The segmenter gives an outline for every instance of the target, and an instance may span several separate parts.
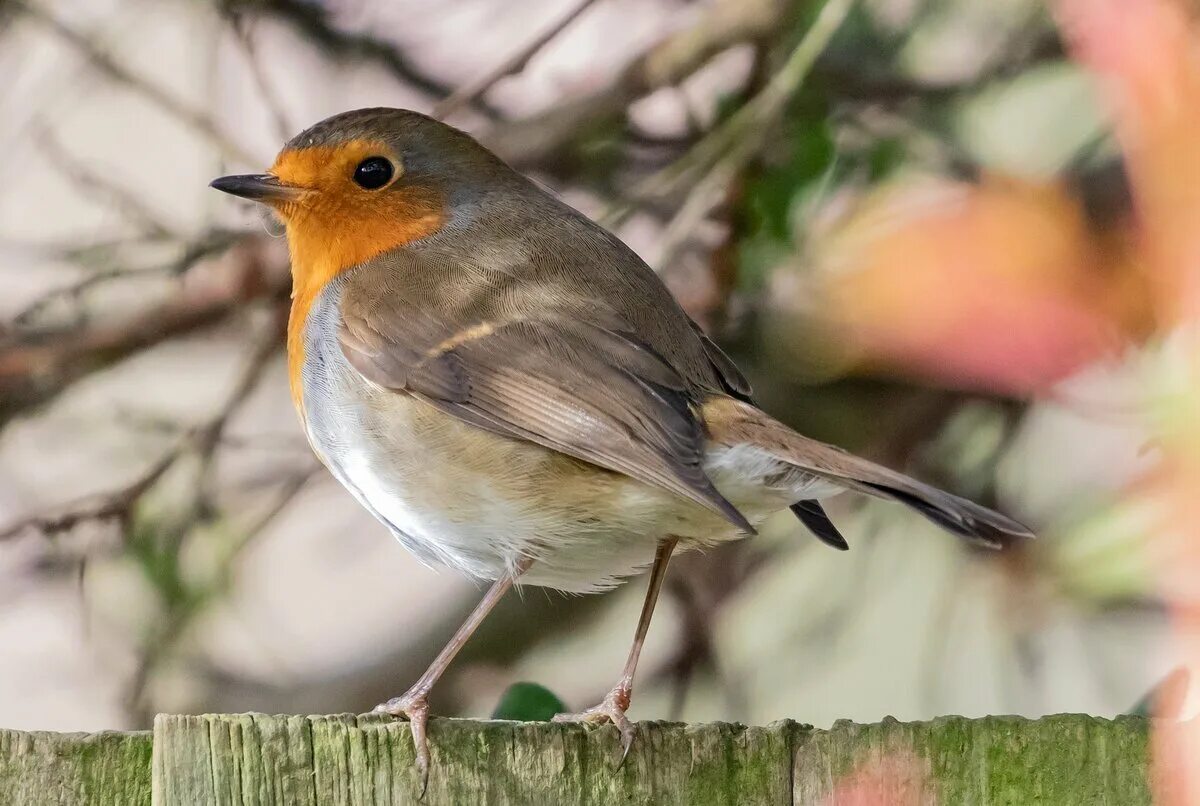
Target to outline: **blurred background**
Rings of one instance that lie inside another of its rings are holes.
[[[266,169],[284,140],[326,115],[362,106],[403,106],[443,116],[616,232],[658,270],[689,312],[744,367],[764,408],[799,429],[988,504],[1032,525],[1041,539],[1003,552],[975,552],[899,506],[847,497],[829,508],[853,549],[844,555],[819,544],[786,512],[758,538],[674,563],[635,687],[634,717],[740,721],[924,719],[943,714],[1126,713],[1195,650],[1199,449],[1197,314],[1200,98],[1191,3],[1164,0],[612,0],[88,0],[0,0],[0,552],[0,726],[60,730],[147,727],[155,711],[359,712],[408,688],[481,594],[479,584],[411,559],[312,459],[289,401],[281,343],[290,279],[279,225],[206,186],[217,175]],[[621,669],[645,588],[643,577],[608,595],[578,598],[526,587],[492,615],[434,693],[435,713],[486,716],[510,682],[537,680],[575,710],[599,700]]]

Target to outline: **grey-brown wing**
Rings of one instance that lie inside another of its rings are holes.
[[[748,533],[754,531],[748,522],[712,485],[703,468],[705,441],[699,404],[680,375],[652,348],[604,317],[598,309],[593,316],[513,315],[474,306],[469,321],[443,318],[395,293],[383,299],[344,298],[339,336],[345,357],[364,377],[383,387],[418,396],[454,417],[503,436],[526,440],[660,487],[709,507]]]
[[[752,402],[753,396],[753,390],[748,380],[729,356],[693,321],[689,319],[692,329],[700,340],[709,363],[720,379],[725,392],[737,398],[747,402]]]

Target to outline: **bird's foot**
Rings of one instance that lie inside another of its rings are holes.
[[[630,705],[631,693],[629,686],[619,684],[606,695],[600,704],[577,713],[566,713],[555,715],[553,722],[579,722],[598,725],[608,723],[615,725],[619,729],[622,752],[618,766],[624,763],[636,736],[635,726],[627,717],[626,712]]]
[[[408,719],[411,728],[416,758],[416,765],[420,782],[420,798],[423,798],[427,787],[430,762],[430,756],[427,739],[427,726],[429,715],[429,707],[427,701],[427,691],[411,690],[402,696],[393,698],[373,708],[373,713],[381,713]]]

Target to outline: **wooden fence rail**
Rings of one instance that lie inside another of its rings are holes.
[[[618,768],[616,730],[561,724],[436,719],[430,725],[433,765],[424,804],[840,804],[1054,804],[1147,804],[1151,802],[1148,769],[1148,720],[1138,717],[1101,718],[1061,714],[1041,719],[947,717],[920,723],[838,724],[826,731],[787,721],[760,727],[720,724],[639,723],[639,738],[624,765]],[[0,731],[0,804],[112,804],[116,806],[222,804],[415,804],[418,793],[408,726],[374,716],[278,716],[248,715],[158,716],[152,732],[65,734]]]

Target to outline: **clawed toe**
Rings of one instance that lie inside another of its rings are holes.
[[[629,691],[618,688],[610,692],[601,703],[578,713],[557,714],[553,719],[554,723],[579,722],[598,725],[608,723],[615,725],[620,733],[622,752],[618,766],[622,765],[628,755],[636,736],[635,724],[629,720],[626,713],[629,703]]]
[[[429,714],[429,708],[426,698],[423,694],[410,693],[392,699],[373,708],[373,713],[381,713],[409,720],[414,744],[416,764],[420,782],[420,798],[423,798],[428,784],[428,776],[430,764],[430,755],[427,739],[427,726]]]

